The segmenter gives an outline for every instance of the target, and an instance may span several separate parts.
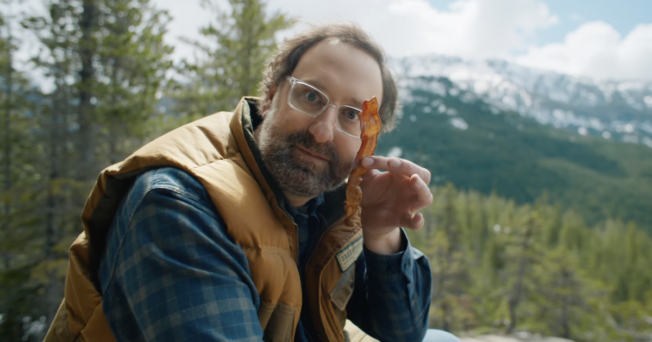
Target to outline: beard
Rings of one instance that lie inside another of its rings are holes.
[[[313,135],[307,131],[298,131],[287,134],[282,132],[279,128],[270,122],[267,127],[262,126],[258,143],[262,159],[266,167],[275,179],[281,189],[286,193],[301,197],[315,197],[325,192],[331,191],[343,183],[353,167],[354,161],[342,162],[333,143],[332,142],[320,143],[316,142]],[[316,161],[304,156],[299,147],[325,157],[328,161]]]

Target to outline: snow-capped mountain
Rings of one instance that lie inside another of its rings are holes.
[[[578,133],[584,135],[589,134],[600,135],[606,138],[615,138],[632,143],[642,143],[652,147],[652,81],[606,81],[575,77],[548,71],[532,69],[502,60],[478,60],[472,61],[454,57],[435,55],[391,60],[393,70],[397,73],[400,87],[404,90],[415,87],[427,86],[430,91],[450,96],[460,96],[466,101],[478,98],[494,106],[496,110],[509,110],[535,119],[543,124],[577,129]],[[433,81],[433,77],[438,78],[443,77],[452,81],[452,86],[446,82]]]

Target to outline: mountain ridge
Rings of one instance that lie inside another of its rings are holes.
[[[592,134],[609,139],[613,138],[629,143],[642,143],[652,148],[652,81],[640,81],[596,80],[530,68],[502,60],[465,60],[461,58],[439,55],[430,55],[397,59],[391,59],[390,63],[397,74],[400,88],[404,90],[419,82],[419,78],[428,77],[442,77],[450,80],[452,87],[448,87],[454,97],[457,93],[466,92],[467,100],[482,99],[499,111],[514,111],[523,116],[530,117],[540,123],[558,128],[574,128],[582,135]],[[441,90],[431,89],[441,95]]]

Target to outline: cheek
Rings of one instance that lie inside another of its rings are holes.
[[[311,124],[314,119],[310,117],[297,113],[288,108],[282,107],[274,113],[274,118],[273,118],[275,126],[282,127],[285,131],[289,132],[304,131],[308,131]]]
[[[343,163],[353,165],[354,161],[355,163],[355,158],[359,149],[361,145],[360,143],[356,143],[352,144],[348,144],[342,145],[337,147],[338,151],[339,154]]]
[[[265,129],[272,135],[277,138],[287,135],[287,133],[295,131],[297,129],[293,125],[295,120],[290,120],[287,115],[279,110],[273,110],[268,113],[263,122],[263,129]]]

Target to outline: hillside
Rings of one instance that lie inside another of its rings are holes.
[[[460,90],[448,79],[440,77],[415,77],[402,89],[403,109],[401,121],[396,130],[380,138],[378,154],[400,155],[421,164],[432,172],[434,185],[452,182],[457,188],[477,190],[485,194],[494,193],[523,203],[532,202],[545,194],[551,202],[557,202],[565,207],[575,207],[590,222],[597,222],[609,217],[636,221],[652,234],[652,148],[642,144],[629,144],[589,134],[581,135],[574,129],[560,129],[541,124],[531,118],[509,111],[500,110],[471,93]]]
[[[477,337],[473,342],[564,341],[557,339],[538,339],[537,336],[554,336],[582,342],[649,341],[652,336],[652,274],[649,266],[652,262],[652,237],[629,224],[611,220],[588,226],[572,209],[548,205],[540,201],[522,206],[498,196],[484,196],[475,191],[459,191],[451,185],[433,187],[433,204],[422,211],[427,222],[423,230],[408,232],[411,244],[425,254],[430,261],[433,278],[433,289],[430,316],[430,327]]]

